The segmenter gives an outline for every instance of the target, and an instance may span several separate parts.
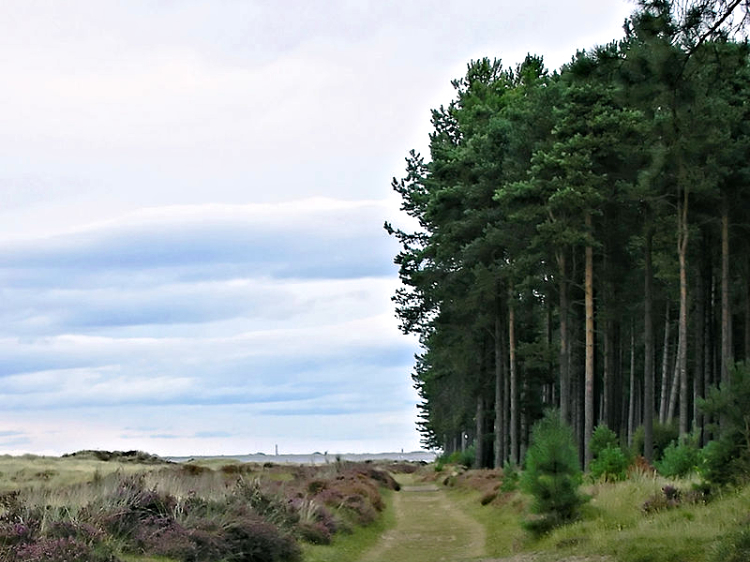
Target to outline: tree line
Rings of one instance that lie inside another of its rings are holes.
[[[403,333],[418,334],[421,346],[411,375],[421,398],[419,428],[425,445],[450,453],[474,445],[476,466],[518,464],[527,446],[531,426],[551,407],[572,427],[586,467],[591,459],[590,441],[595,425],[604,424],[628,442],[642,438],[642,454],[654,460],[654,430],[673,424],[681,437],[693,433],[702,444],[710,440],[720,419],[704,414],[699,405],[712,388],[729,385],[734,362],[750,359],[750,49],[739,33],[748,19],[747,0],[642,0],[624,26],[624,38],[577,54],[557,72],[546,70],[542,58],[531,55],[513,69],[487,58],[469,63],[465,76],[454,81],[455,99],[433,111],[428,160],[412,150],[406,159],[406,176],[392,183],[414,228],[384,227],[402,246],[395,259],[402,284],[393,297]]]

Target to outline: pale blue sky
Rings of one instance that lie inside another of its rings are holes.
[[[4,3],[0,21],[3,85],[0,98],[0,453],[59,454],[85,448],[140,449],[163,455],[226,454],[285,452],[370,452],[418,448],[415,397],[410,378],[415,342],[399,334],[390,299],[398,283],[392,259],[397,248],[382,230],[383,220],[399,220],[389,180],[401,174],[408,149],[427,147],[430,109],[451,100],[450,80],[461,76],[469,59],[490,56],[514,66],[529,52],[542,55],[553,70],[570,59],[576,50],[618,38],[632,3],[614,0],[454,1],[329,1],[183,0],[179,1],[25,0]]]

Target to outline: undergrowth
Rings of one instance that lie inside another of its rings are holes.
[[[582,492],[591,497],[590,502],[582,507],[580,520],[555,529],[539,538],[524,530],[522,523],[528,512],[530,499],[519,491],[501,492],[504,477],[501,470],[464,471],[446,487],[450,496],[462,510],[486,527],[487,535],[487,556],[499,558],[521,553],[534,553],[534,560],[543,561],[580,557],[594,559],[603,555],[619,562],[745,562],[750,561],[750,487],[716,490],[709,496],[696,477],[681,479],[669,479],[650,472],[634,472],[626,481],[614,482],[599,481],[582,487]],[[445,474],[454,469],[447,465],[443,472],[425,476],[441,483]],[[492,501],[485,502],[489,488],[497,492]]]

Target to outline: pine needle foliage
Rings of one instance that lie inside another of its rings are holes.
[[[561,420],[558,412],[550,409],[542,419],[534,425],[531,436],[531,443],[526,456],[525,468],[520,481],[521,489],[533,497],[531,511],[537,516],[526,521],[526,527],[536,534],[542,534],[557,526],[578,519],[580,507],[586,502],[586,498],[578,492],[582,479],[582,473],[579,467],[579,456],[571,428]]]

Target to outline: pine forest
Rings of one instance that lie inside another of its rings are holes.
[[[605,425],[651,461],[658,455],[666,434],[708,444],[721,428],[723,413],[705,407],[707,398],[736,384],[743,362],[750,359],[750,49],[744,37],[748,2],[641,0],[624,27],[623,38],[575,54],[563,68],[551,72],[540,57],[530,55],[513,69],[492,58],[470,62],[463,77],[454,81],[455,99],[433,111],[428,155],[408,153],[405,177],[392,181],[407,219],[384,224],[401,246],[396,259],[402,284],[393,298],[403,333],[417,335],[421,346],[411,375],[421,398],[419,428],[425,445],[446,452],[473,450],[475,466],[518,464],[527,450],[531,426],[552,408],[572,427],[583,468],[592,460],[590,440],[596,426]]]

